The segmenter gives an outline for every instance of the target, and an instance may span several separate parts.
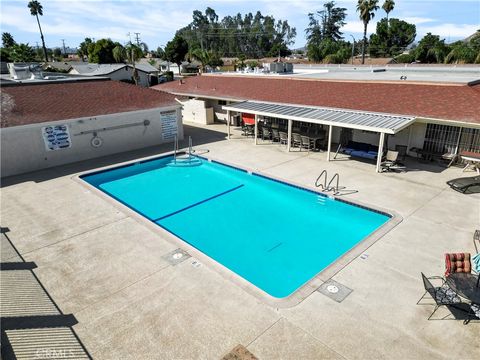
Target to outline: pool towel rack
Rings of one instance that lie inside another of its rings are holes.
[[[327,184],[328,176],[327,170],[325,168],[320,174],[315,182],[315,186],[321,188],[322,192],[326,192],[333,191],[334,195],[338,194],[339,186],[339,174],[335,173]],[[336,179],[336,184],[335,186],[331,186],[334,182]],[[323,182],[320,181],[323,180]]]

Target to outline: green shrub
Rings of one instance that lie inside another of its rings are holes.
[[[167,81],[173,81],[174,79],[174,75],[173,71],[166,71],[164,74],[166,78]]]
[[[401,54],[394,58],[394,60],[398,63],[411,63],[415,61],[415,56],[411,54]]]

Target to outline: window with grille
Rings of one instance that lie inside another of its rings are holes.
[[[480,129],[467,128],[463,128],[446,125],[431,124],[427,124],[427,127],[425,136],[423,149],[427,151],[442,153],[455,153],[458,143],[458,149],[457,154],[463,151],[480,152]]]

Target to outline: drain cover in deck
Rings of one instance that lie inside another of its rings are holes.
[[[317,290],[319,292],[325,295],[338,302],[342,302],[353,290],[331,279],[321,285]]]
[[[179,248],[175,250],[174,250],[167,254],[161,257],[165,260],[171,265],[174,266],[186,260],[191,257],[188,253],[183,250]]]

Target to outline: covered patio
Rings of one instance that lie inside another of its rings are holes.
[[[331,160],[330,154],[332,150],[332,135],[334,126],[335,127],[379,133],[378,150],[376,157],[376,171],[380,173],[382,159],[384,151],[385,135],[389,134],[393,135],[403,130],[415,122],[415,118],[411,117],[388,114],[319,107],[280,104],[250,101],[245,101],[240,103],[223,106],[223,110],[227,110],[227,138],[230,139],[231,132],[230,129],[233,113],[248,114],[254,114],[254,119],[253,123],[254,129],[254,141],[256,146],[258,139],[258,135],[259,121],[260,117],[266,117],[287,120],[287,152],[291,149],[294,134],[293,130],[293,122],[297,121],[305,123],[328,126],[327,151],[327,161]]]

